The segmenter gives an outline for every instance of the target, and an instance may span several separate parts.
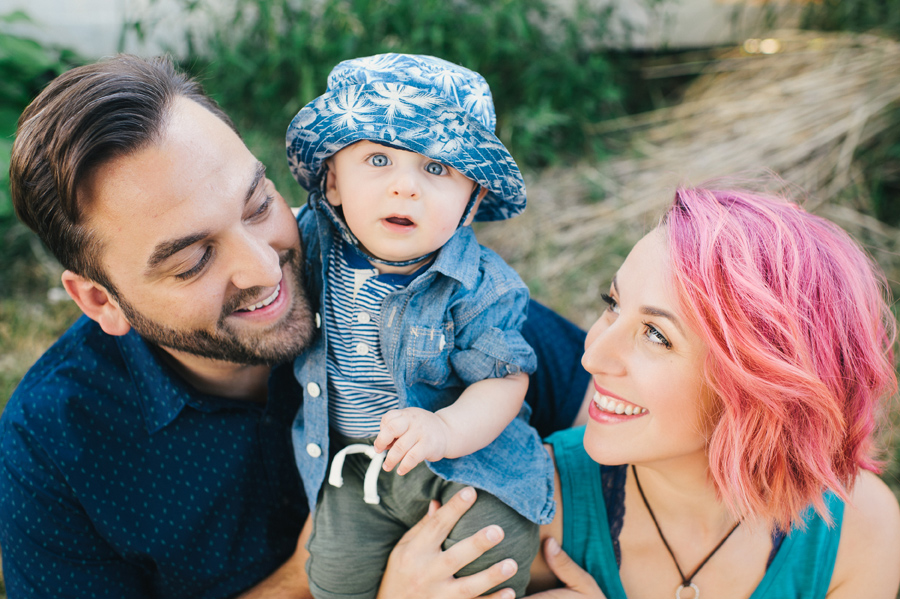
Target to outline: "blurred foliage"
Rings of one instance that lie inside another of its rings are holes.
[[[900,108],[886,121],[893,124],[884,129],[870,144],[857,150],[855,159],[865,174],[866,182],[877,218],[894,226],[900,225]],[[900,40],[900,0],[818,0],[808,4],[802,14],[801,27],[813,30],[836,31],[872,32]]]
[[[14,293],[46,292],[46,285],[32,286],[34,272],[31,258],[34,250],[42,251],[35,238],[15,217],[9,191],[9,160],[18,117],[27,105],[51,79],[72,67],[83,62],[75,53],[69,50],[44,46],[33,40],[11,33],[10,29],[17,23],[31,23],[29,17],[20,10],[6,15],[0,15],[0,246],[2,250],[0,257],[4,266],[0,271],[0,297],[8,297]],[[44,260],[43,254],[38,261]]]
[[[828,31],[864,31],[877,30],[888,36],[900,39],[900,0],[817,0],[807,4],[801,18],[801,26],[806,29]]]
[[[551,0],[495,0],[487,3],[462,0],[344,0],[317,2],[291,0],[236,0],[236,13],[229,17],[215,16],[214,5],[207,0],[181,0],[185,12],[202,11],[219,22],[212,30],[188,31],[186,69],[197,75],[243,131],[267,132],[263,147],[251,147],[270,168],[286,172],[282,136],[292,117],[308,102],[325,91],[327,75],[336,64],[345,59],[386,52],[432,54],[480,72],[491,86],[498,117],[497,133],[523,167],[540,167],[574,157],[602,157],[604,149],[586,133],[586,124],[624,114],[630,88],[626,57],[604,50],[604,44],[625,39],[631,32],[619,15],[615,1],[602,8],[577,0],[562,10],[562,3]],[[290,179],[275,182],[284,193],[299,187]],[[136,33],[146,35],[152,24],[133,24]],[[641,0],[651,8],[664,0]]]
[[[70,50],[46,46],[11,31],[19,24],[32,22],[23,12],[0,15],[0,260],[4,266],[0,270],[0,411],[24,372],[80,313],[72,302],[51,303],[47,301],[48,291],[59,284],[60,267],[31,231],[16,219],[11,202],[8,177],[10,154],[19,115],[48,82],[59,74],[84,61]],[[0,580],[0,597],[4,596]]]

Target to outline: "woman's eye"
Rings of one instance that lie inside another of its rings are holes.
[[[601,299],[608,305],[607,310],[614,313],[619,313],[619,307],[617,302],[612,296],[605,294],[601,294]]]
[[[373,166],[380,167],[389,165],[390,161],[387,156],[381,154],[377,154],[370,157],[369,161]]]
[[[435,162],[431,162],[426,165],[426,171],[430,174],[437,175],[441,175],[446,172],[446,168],[443,164]]]
[[[644,323],[647,329],[646,334],[648,338],[652,342],[663,346],[667,348],[671,348],[671,344],[665,336],[655,327],[647,323]]]

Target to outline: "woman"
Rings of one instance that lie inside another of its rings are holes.
[[[780,199],[742,191],[679,189],[661,224],[636,245],[612,281],[606,311],[588,333],[583,361],[596,390],[586,426],[549,437],[558,472],[556,519],[544,529],[546,562],[539,558],[531,570],[535,589],[566,583],[566,588],[539,593],[536,597],[675,598],[843,598],[894,599],[900,584],[900,509],[894,496],[876,474],[874,430],[897,386],[892,363],[896,324],[884,299],[884,279],[857,245],[838,227]],[[449,504],[396,551],[384,582],[397,575],[403,557],[422,556],[463,503]],[[464,580],[433,589],[428,596],[462,597],[501,576],[502,562],[478,581]],[[488,529],[468,545],[437,555],[452,567],[490,542]],[[419,582],[432,580],[420,570]]]
[[[873,432],[876,420],[896,388],[892,358],[895,323],[881,292],[883,279],[857,245],[842,230],[788,202],[748,192],[680,189],[660,225],[637,244],[611,283],[607,310],[589,332],[582,362],[593,377],[595,393],[582,443],[577,430],[550,437],[560,479],[562,512],[548,532],[597,579],[608,599],[647,597],[858,597],[894,599],[900,580],[900,513],[895,498],[875,474]],[[534,582],[542,580],[538,564]]]

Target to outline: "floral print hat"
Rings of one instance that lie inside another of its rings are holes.
[[[526,201],[524,181],[513,158],[494,133],[496,118],[489,86],[478,73],[435,57],[420,55],[382,54],[340,62],[331,72],[325,93],[308,104],[294,117],[286,132],[287,157],[293,175],[306,190],[312,192],[319,189],[326,171],[325,160],[346,146],[361,140],[374,141],[421,154],[456,169],[488,190],[475,215],[477,221],[496,221],[512,217],[524,211]],[[477,187],[463,218],[468,215],[477,194]]]

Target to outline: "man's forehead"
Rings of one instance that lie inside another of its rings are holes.
[[[171,237],[196,234],[206,228],[203,223],[211,218],[217,209],[227,204],[237,208],[245,202],[256,181],[260,180],[264,169],[230,127],[203,107],[189,100],[179,98],[155,142],[128,155],[118,157],[99,167],[83,188],[90,198],[87,218],[99,236],[111,241],[123,235],[135,237],[128,243],[146,246],[148,253],[161,241]]]

